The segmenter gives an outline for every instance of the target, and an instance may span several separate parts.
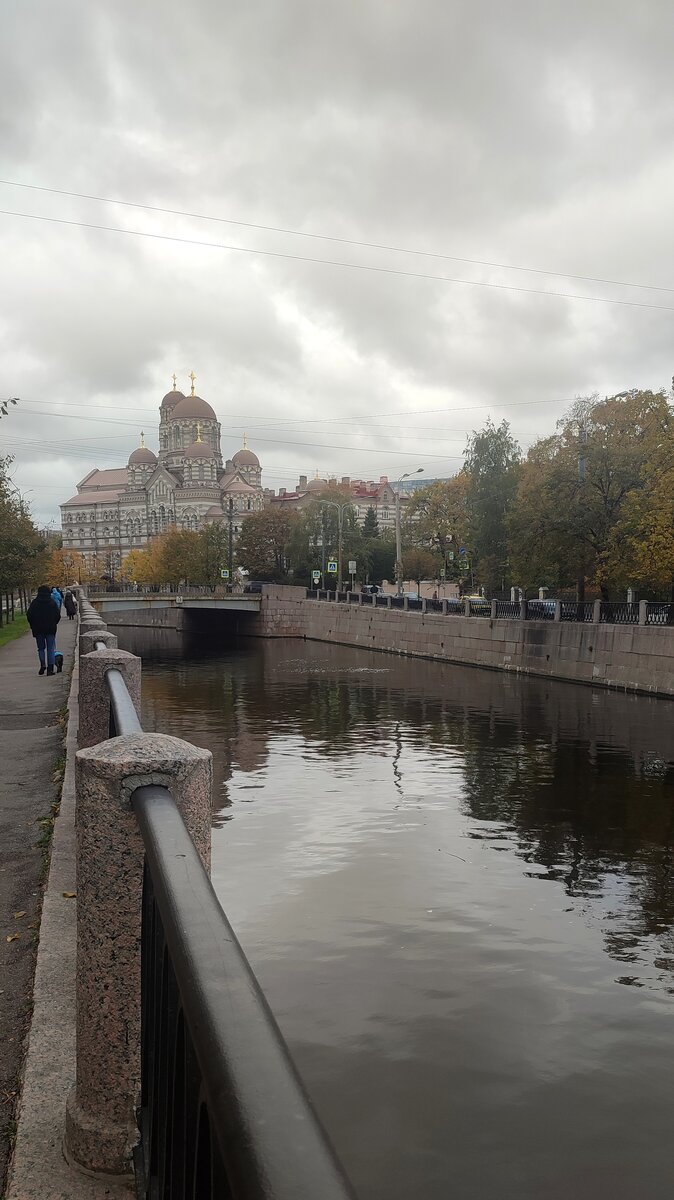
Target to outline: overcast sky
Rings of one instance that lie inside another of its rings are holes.
[[[265,485],[291,487],[300,472],[394,478],[421,465],[428,477],[455,473],[469,430],[505,415],[524,446],[548,431],[573,396],[669,385],[674,368],[674,90],[672,83],[674,8],[667,0],[509,0],[248,0],[132,0],[105,5],[67,0],[5,0],[1,17],[0,209],[268,252],[258,254],[0,215],[0,397],[19,396],[22,403],[0,422],[0,452],[16,454],[16,476],[41,524],[59,519],[58,507],[92,466],[124,465],[142,429],[155,449],[159,404],[175,370],[185,392],[190,370],[222,422],[225,454],[240,447],[243,429],[262,462]],[[204,215],[202,219],[53,194],[11,184],[64,190]],[[637,302],[617,304],[533,294],[510,288]],[[251,228],[244,223],[281,227],[318,238]],[[415,251],[356,246],[333,238]]]

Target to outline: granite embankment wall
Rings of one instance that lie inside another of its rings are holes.
[[[173,604],[171,607],[159,608],[148,607],[135,609],[105,610],[102,615],[109,629],[113,630],[117,628],[145,628],[182,630],[186,627],[187,611]],[[93,601],[95,607],[95,597]]]
[[[261,616],[251,624],[250,633],[265,637],[299,637],[406,655],[584,683],[596,686],[674,697],[674,627],[560,623],[455,616],[380,608],[367,604],[360,605],[308,600],[303,588],[270,585],[264,589]]]

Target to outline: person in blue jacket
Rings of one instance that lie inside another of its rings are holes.
[[[60,608],[53,599],[48,585],[43,585],[38,588],[37,595],[28,608],[27,617],[33,636],[36,640],[40,664],[39,675],[47,674],[54,675],[56,632],[60,617]]]
[[[55,587],[51,589],[51,597],[54,602],[57,606],[60,614],[63,597],[61,592],[59,588]]]

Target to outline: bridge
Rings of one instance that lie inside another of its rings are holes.
[[[260,594],[238,593],[216,593],[190,590],[180,592],[146,593],[125,592],[121,593],[103,593],[89,597],[98,612],[102,613],[140,611],[150,612],[171,609],[178,609],[200,611],[241,612],[257,614],[260,610],[261,598]]]

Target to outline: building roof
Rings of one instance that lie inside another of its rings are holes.
[[[101,470],[94,468],[83,480],[78,483],[77,487],[84,489],[85,483],[87,492],[99,489],[122,488],[126,485],[127,476],[125,467],[118,468]]]
[[[217,420],[216,414],[211,406],[200,397],[196,395],[191,395],[182,399],[171,411],[169,420],[175,420],[187,418],[198,418],[210,420]]]
[[[240,494],[247,493],[257,495],[259,490],[254,486],[246,482],[235,477],[233,478],[230,477],[232,481],[222,480],[220,482],[221,491],[225,494]]]
[[[72,506],[72,507],[94,505],[103,505],[116,502],[123,493],[122,489],[116,490],[109,489],[104,491],[88,491],[79,493],[65,502],[61,507]]]

